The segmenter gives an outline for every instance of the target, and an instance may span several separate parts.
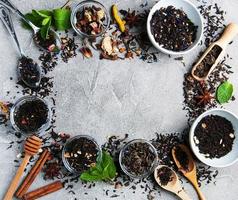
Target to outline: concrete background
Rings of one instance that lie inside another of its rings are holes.
[[[99,144],[103,143],[109,135],[123,135],[128,132],[131,138],[144,138],[149,139],[153,137],[155,132],[169,132],[182,131],[186,126],[187,120],[185,116],[186,112],[182,110],[183,94],[182,87],[183,75],[189,68],[201,50],[201,46],[185,57],[186,68],[179,62],[163,54],[159,54],[159,62],[148,64],[138,59],[113,62],[99,59],[96,53],[93,59],[83,59],[79,52],[77,57],[70,60],[68,64],[61,62],[50,75],[54,76],[54,91],[57,91],[57,105],[56,110],[57,114],[56,131],[63,131],[73,135],[82,134],[88,134],[96,138]],[[15,101],[12,97],[16,95],[20,89],[15,88],[16,72],[16,66],[18,55],[15,47],[2,24],[0,22],[0,78],[1,82],[0,91],[0,100]],[[216,180],[216,185],[203,183],[201,188],[208,200],[237,200],[238,192],[238,163],[229,168],[219,169],[219,174]],[[0,127],[0,198],[2,198],[10,182],[16,171],[13,161],[20,152],[20,146],[7,150],[9,142],[16,139],[6,127]],[[20,10],[27,12],[33,9],[61,7],[65,0],[53,0],[49,1],[41,0],[13,0]],[[77,188],[76,195],[79,199],[92,200],[96,198],[100,200],[108,198],[103,190],[108,188],[112,190],[113,186],[100,183],[94,188],[85,190],[79,183],[73,189]],[[39,55],[37,48],[32,44],[30,32],[21,28],[18,20],[14,15],[13,19],[20,41],[27,55],[37,59]],[[238,71],[238,53],[237,49],[238,43],[238,37],[227,51],[233,59],[228,62],[235,73],[230,76],[230,80],[234,85],[236,98],[238,89],[238,81],[237,77]],[[238,23],[238,1],[234,0],[227,1],[217,0],[212,2],[216,2],[227,11],[227,22],[232,21]],[[127,0],[103,0],[104,4],[109,7],[114,3],[118,3],[119,7],[125,9],[129,7],[139,10],[139,6],[144,0],[131,1]],[[138,200],[147,198],[139,190],[134,194],[127,188],[123,188],[116,193],[124,193],[118,199]],[[42,198],[46,200],[59,199],[70,200],[76,198],[68,193],[64,189],[59,192]],[[167,200],[177,199],[172,194],[162,191],[160,196],[156,195],[156,199]],[[238,101],[226,104],[226,108],[237,114]],[[198,198],[190,184],[184,183],[185,188],[194,200]],[[31,189],[38,187],[46,183],[39,176]],[[155,1],[150,0],[148,4],[153,5]],[[14,77],[14,81],[10,81],[10,77]],[[198,1],[192,1],[198,6]],[[7,97],[7,91],[11,91]],[[84,195],[85,191],[89,195]]]

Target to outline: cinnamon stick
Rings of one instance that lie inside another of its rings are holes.
[[[63,183],[61,181],[57,181],[52,183],[39,188],[33,191],[28,193],[23,196],[23,200],[33,200],[37,199],[46,195],[57,191],[63,188]]]
[[[45,149],[35,164],[32,168],[31,170],[26,177],[18,189],[15,195],[18,198],[22,198],[34,181],[37,176],[40,172],[48,158],[49,158],[50,154],[51,153],[47,150],[49,149]]]

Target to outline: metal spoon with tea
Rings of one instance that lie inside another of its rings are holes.
[[[230,23],[225,29],[221,37],[215,42],[211,44],[203,54],[196,64],[194,65],[191,73],[194,78],[199,81],[202,81],[207,79],[210,74],[221,60],[223,58],[227,46],[233,39],[238,33],[238,25],[234,23]]]
[[[154,172],[154,176],[156,181],[162,188],[175,194],[183,200],[192,200],[184,190],[181,185],[177,175],[174,170],[164,165],[161,165],[157,166]]]
[[[15,13],[27,23],[33,30],[34,34],[33,39],[36,45],[43,50],[49,51],[52,52],[60,52],[62,44],[61,45],[61,40],[58,34],[52,29],[50,29],[48,34],[48,38],[45,40],[42,39],[40,33],[40,28],[36,26],[21,13],[22,12],[18,10],[15,5],[8,0],[0,0],[0,4],[1,3],[11,10],[14,14]]]
[[[32,88],[32,87],[36,87],[39,86],[41,79],[41,67],[39,67],[39,65],[30,58],[26,56],[21,48],[17,37],[15,32],[10,13],[9,9],[0,4],[0,17],[2,21],[6,27],[11,36],[15,42],[21,56],[21,57],[19,60],[17,69],[18,75],[23,82],[28,86]]]
[[[182,173],[192,184],[196,190],[200,200],[205,200],[205,198],[200,189],[198,185],[197,178],[196,166],[192,156],[190,152],[190,151],[187,146],[181,144],[177,146],[175,146],[172,150],[172,156],[174,160],[176,165],[178,168]],[[179,148],[186,154],[188,162],[187,166],[182,166],[182,164],[180,160],[179,161],[176,155],[176,151],[180,150],[179,149]]]

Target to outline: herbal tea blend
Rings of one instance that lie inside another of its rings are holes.
[[[207,157],[212,159],[213,158],[219,158],[224,156],[229,153],[232,149],[234,138],[235,140],[235,135],[234,131],[233,126],[230,121],[227,120],[227,119],[217,115],[210,115],[205,117],[200,121],[195,129],[194,137],[194,141],[197,146],[198,146],[200,153],[204,154],[206,158]]]
[[[167,184],[173,180],[173,172],[167,167],[162,167],[158,169],[157,170],[157,179],[158,177],[162,186],[166,186]]]
[[[188,170],[189,164],[189,159],[187,153],[184,151],[183,150],[180,146],[176,146],[175,151],[175,155],[181,166],[184,170]]]
[[[31,58],[23,56],[19,61],[19,63],[18,67],[21,78],[25,82],[26,82],[30,85],[34,85],[40,81],[40,77],[41,75],[39,71],[38,70],[37,63],[34,62]]]
[[[169,6],[165,8],[162,8],[154,13],[150,22],[151,26],[151,31],[154,37],[155,41],[159,43],[163,48],[174,51],[182,51],[187,49],[192,45],[196,38],[197,28],[184,11],[180,9],[176,9],[176,8],[172,6]]]
[[[96,146],[95,142],[90,139],[86,137],[81,137],[77,138],[74,138],[73,140],[66,144],[65,149],[64,158],[66,159],[70,166],[70,168],[73,168],[77,173],[81,173],[87,170],[92,166],[95,166],[96,164],[97,158],[99,154],[99,150],[97,144]]]
[[[156,158],[156,156],[151,147],[148,143],[139,142],[135,142],[128,145],[126,149],[124,149],[124,153],[122,159],[122,164],[131,175],[138,176],[143,175],[151,171],[152,168]]]
[[[82,32],[88,35],[97,35],[104,31],[103,22],[105,19],[105,13],[103,9],[99,7],[92,6],[90,7],[83,7],[85,8],[81,11],[78,11],[76,15],[77,20],[76,27]]]
[[[205,57],[199,64],[196,68],[196,70],[194,72],[195,75],[201,78],[205,77],[208,73],[218,57],[222,51],[222,48],[220,46],[216,45],[209,51],[209,52]]]
[[[24,132],[35,132],[40,128],[46,123],[48,119],[48,115],[49,111],[47,105],[41,100],[37,99],[33,100],[35,99],[29,101],[29,100],[23,103],[15,110],[14,115],[14,119],[15,123],[20,130]]]

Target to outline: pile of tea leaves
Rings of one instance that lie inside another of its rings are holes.
[[[218,86],[228,80],[229,75],[233,73],[229,64],[227,64],[232,58],[227,54],[219,64],[215,68],[213,72],[209,76],[207,81],[198,81],[192,77],[190,72],[191,66],[188,67],[189,72],[184,75],[183,89],[184,101],[184,107],[183,109],[187,111],[187,115],[189,124],[190,124],[202,113],[207,110],[218,106],[218,103],[216,99],[216,91]],[[198,7],[202,15],[205,19],[205,29],[204,33],[205,37],[203,44],[205,44],[205,48],[207,47],[218,38],[224,29],[225,25],[225,16],[226,12],[221,9],[217,4],[207,5],[203,4]],[[198,60],[203,53],[203,51],[198,55]],[[231,98],[234,100],[234,97]]]

